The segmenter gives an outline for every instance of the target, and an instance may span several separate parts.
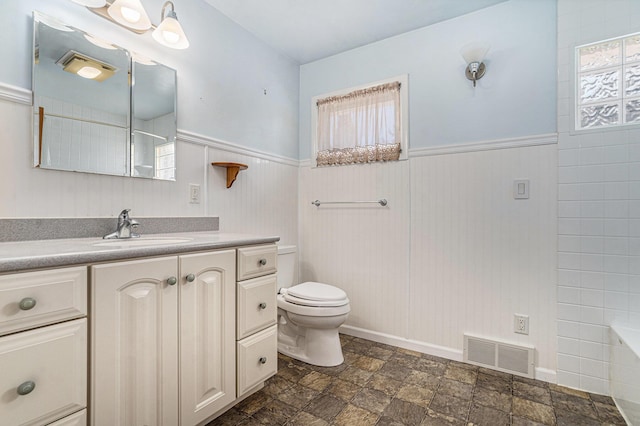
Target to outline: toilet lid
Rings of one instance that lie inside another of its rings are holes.
[[[284,297],[288,302],[309,306],[341,306],[349,303],[346,293],[342,290],[336,287],[322,283],[312,282],[306,282],[289,288],[284,292]]]

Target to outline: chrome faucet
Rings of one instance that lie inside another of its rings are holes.
[[[104,236],[103,235],[103,239],[108,239],[121,238],[123,239],[140,237],[140,234],[135,233],[131,231],[136,229],[139,224],[136,220],[130,218],[129,213],[131,209],[125,209],[119,214],[118,218],[117,229],[113,232]]]

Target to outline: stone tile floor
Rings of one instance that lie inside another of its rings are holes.
[[[345,361],[342,365],[330,368],[312,366],[279,354],[279,370],[277,375],[267,381],[264,388],[238,404],[208,425],[280,425],[299,426],[344,425],[486,425],[490,426],[509,425],[519,426],[558,425],[584,426],[595,425],[626,425],[611,398],[579,391],[424,354],[341,334]]]

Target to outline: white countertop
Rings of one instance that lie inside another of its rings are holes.
[[[218,249],[258,244],[274,243],[280,239],[276,236],[262,236],[247,234],[239,234],[211,231],[207,232],[193,232],[162,234],[149,234],[135,239],[125,240],[92,238],[57,239],[30,241],[0,242],[0,273],[42,268],[84,264],[151,256],[176,254],[188,252]],[[162,244],[153,244],[161,240]]]

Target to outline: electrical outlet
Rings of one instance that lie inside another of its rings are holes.
[[[527,315],[515,314],[514,317],[514,332],[516,333],[528,335],[529,333],[529,318]]]
[[[201,193],[199,184],[189,184],[189,202],[195,204],[199,204],[200,202],[200,197]]]

